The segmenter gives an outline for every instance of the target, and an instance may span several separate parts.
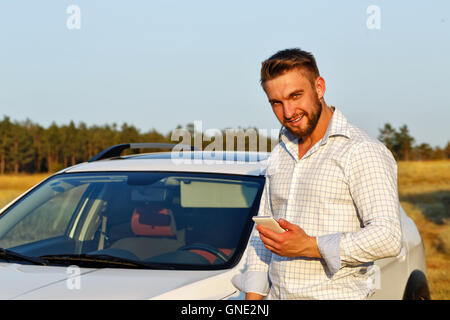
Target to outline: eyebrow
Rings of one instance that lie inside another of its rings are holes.
[[[289,94],[288,93],[288,98],[290,98],[294,96],[296,94],[300,93],[304,93],[304,89],[298,89],[296,90],[295,90]],[[282,102],[276,99],[269,99],[269,103],[272,104],[276,102]]]
[[[269,99],[269,103],[272,104],[277,102],[281,102],[279,100],[273,99]]]
[[[304,91],[303,89],[300,89],[296,90],[292,92],[287,96],[290,97],[294,96],[294,95],[299,93],[303,93]]]

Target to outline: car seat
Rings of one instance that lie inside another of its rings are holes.
[[[141,259],[145,259],[152,256],[176,250],[185,244],[184,235],[184,231],[181,230],[177,231],[175,220],[172,211],[166,207],[164,203],[156,202],[149,202],[147,203],[138,205],[133,211],[131,215],[130,225],[132,234],[128,237],[122,238],[111,245],[111,248],[116,248],[126,250],[131,252]]]
[[[136,208],[133,212],[131,220],[131,229],[135,235],[144,236],[175,237],[176,227],[172,218],[173,214],[169,214],[169,209],[158,206],[140,206]]]

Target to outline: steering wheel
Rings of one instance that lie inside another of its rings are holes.
[[[208,244],[200,243],[194,243],[192,244],[186,245],[179,248],[178,250],[184,251],[189,250],[201,250],[206,251],[213,254],[217,257],[224,262],[228,261],[227,257],[219,250],[216,248]]]

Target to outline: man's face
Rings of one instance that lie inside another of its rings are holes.
[[[321,114],[322,107],[318,95],[319,93],[317,89],[306,76],[305,74],[296,69],[294,69],[283,74],[271,80],[265,81],[264,88],[269,101],[276,116],[282,125],[288,129],[292,134],[301,139],[309,136],[315,129]]]

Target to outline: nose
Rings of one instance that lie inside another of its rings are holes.
[[[289,120],[290,119],[296,114],[296,109],[295,104],[290,101],[286,101],[283,105],[283,111],[285,119]]]

